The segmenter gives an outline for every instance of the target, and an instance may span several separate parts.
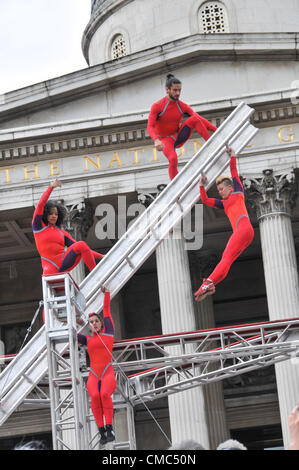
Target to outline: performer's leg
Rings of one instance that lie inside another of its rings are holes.
[[[94,258],[98,259],[102,259],[104,255],[101,255],[103,254],[97,252],[93,250],[90,250],[92,254],[94,257]]]
[[[238,228],[231,236],[223,253],[221,260],[217,265],[209,277],[205,279],[202,285],[195,294],[196,300],[203,300],[206,296],[215,293],[215,286],[226,277],[232,264],[249,245],[251,243],[254,236],[254,230],[248,218],[242,218],[239,223]]]
[[[97,425],[100,428],[104,426],[103,408],[102,406],[99,388],[99,381],[97,377],[91,372],[90,372],[87,383],[87,390],[89,395],[91,399],[91,409]]]
[[[190,138],[192,133],[195,128],[199,134],[207,141],[210,137],[210,135],[205,124],[202,119],[197,113],[186,120],[183,124],[179,131],[175,144],[175,148],[179,148]],[[211,124],[211,126],[216,127]]]
[[[112,394],[114,393],[116,386],[116,381],[114,371],[111,364],[103,376],[101,383],[100,396],[101,394],[101,401],[106,424],[105,428],[106,434],[106,441],[111,442],[115,440],[115,434],[113,428],[113,405]]]
[[[231,266],[233,263],[249,245],[251,243],[254,236],[254,231],[250,222],[246,217],[240,220],[237,230],[231,236],[223,253],[221,260],[211,274],[208,279],[212,281],[215,286],[224,279],[227,275]]]
[[[79,263],[82,257],[84,262],[90,271],[96,266],[95,258],[92,251],[84,241],[79,241],[70,246],[65,253],[63,259],[62,265],[59,272],[67,272],[71,270]]]
[[[200,119],[207,129],[213,132],[215,132],[217,129],[217,127],[215,126],[210,122],[206,119],[199,115]]]
[[[161,138],[162,143],[163,141],[164,147],[163,152],[169,162],[169,174],[170,180],[174,179],[174,178],[178,173],[178,159],[174,146],[175,141],[173,137],[169,137],[165,138]]]
[[[106,425],[112,425],[113,421],[113,403],[112,396],[115,390],[116,386],[116,381],[114,371],[111,364],[103,376],[101,383],[100,395],[101,397],[101,403],[103,408],[103,412],[105,419]]]

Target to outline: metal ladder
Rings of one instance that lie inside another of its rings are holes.
[[[151,205],[136,221],[127,232],[80,285],[81,298],[85,299],[85,310],[81,317],[86,320],[89,312],[102,310],[104,295],[102,291],[102,285],[108,285],[112,299],[122,287],[134,274],[181,219],[187,214],[200,198],[198,186],[200,175],[204,172],[208,179],[207,189],[211,186],[217,177],[222,173],[229,163],[226,146],[232,146],[236,153],[240,153],[259,131],[249,123],[254,110],[241,102],[238,107],[234,110],[211,137],[168,185]],[[4,423],[7,419],[19,406],[48,372],[47,338],[44,325],[25,347],[0,375],[0,425]]]
[[[104,295],[101,289],[103,285],[108,285],[112,299],[146,260],[156,249],[161,242],[200,199],[198,183],[201,175],[204,172],[208,179],[207,189],[213,185],[215,180],[225,169],[229,164],[229,159],[226,150],[227,145],[233,147],[236,153],[240,153],[253,138],[259,130],[250,124],[250,118],[254,110],[242,102],[229,116],[211,137],[151,204],[146,211],[142,214],[89,275],[80,283],[80,289],[86,300],[86,315],[92,311],[102,311]]]
[[[67,430],[74,430],[75,442],[75,449],[88,449],[88,436],[84,394],[84,388],[83,379],[80,373],[77,337],[77,317],[81,316],[82,312],[76,300],[78,296],[78,289],[68,274],[57,276],[48,276],[42,278],[45,316],[47,355],[49,390],[51,405],[51,413],[53,444],[53,450],[72,450],[66,442],[65,436]],[[68,350],[68,358],[64,353]]]

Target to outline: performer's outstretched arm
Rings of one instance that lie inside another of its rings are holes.
[[[62,186],[60,182],[57,178],[56,180],[52,181],[48,188],[46,190],[41,197],[37,205],[33,215],[32,224],[33,232],[36,232],[42,229],[45,225],[42,220],[43,216],[44,208],[54,188]]]
[[[114,336],[114,325],[110,309],[110,294],[109,290],[105,288],[105,293],[104,297],[103,310],[104,323],[105,333],[109,335]]]
[[[33,232],[36,232],[42,229],[45,225],[42,220],[45,205],[47,202],[54,188],[50,185],[43,194],[40,199],[37,205],[33,215],[32,224]]]
[[[230,162],[230,169],[233,182],[234,192],[240,192],[244,193],[244,189],[237,170],[236,161],[236,156],[232,154],[231,153]]]
[[[225,209],[221,200],[216,198],[210,198],[208,197],[204,187],[203,185],[200,185],[200,193],[202,202],[207,205],[214,208],[219,209]]]

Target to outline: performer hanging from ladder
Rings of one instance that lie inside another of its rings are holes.
[[[61,182],[57,179],[50,184],[38,203],[33,216],[32,226],[37,249],[41,257],[43,271],[43,275],[46,275],[71,271],[82,259],[90,271],[96,266],[95,258],[100,259],[104,256],[90,249],[88,245],[83,241],[76,242],[68,233],[61,228],[65,212],[62,206],[54,202],[48,200],[54,188],[61,187]]]
[[[90,360],[90,370],[87,385],[87,390],[91,398],[91,408],[101,436],[100,443],[103,445],[116,439],[113,428],[113,406],[112,395],[116,387],[116,380],[111,360],[114,340],[114,325],[110,310],[110,293],[106,287],[103,306],[103,320],[98,314],[94,313],[89,314],[89,323],[93,332],[93,336],[86,336],[78,333],[78,342],[86,346]]]
[[[210,137],[209,131],[215,131],[218,129],[207,120],[195,112],[190,106],[179,100],[182,87],[181,81],[176,78],[171,74],[167,74],[166,89],[167,96],[153,104],[151,108],[148,120],[148,133],[154,141],[155,148],[163,153],[169,161],[169,176],[171,180],[178,174],[178,159],[176,149],[182,147],[186,141],[190,138],[194,128],[207,141]],[[181,125],[184,114],[189,115],[189,118]]]
[[[231,178],[224,176],[220,176],[216,181],[217,189],[222,199],[208,198],[204,186],[207,180],[206,176],[202,176],[200,180],[200,193],[202,202],[211,207],[224,210],[230,221],[233,231],[224,251],[221,260],[207,279],[203,279],[203,283],[195,294],[196,301],[201,301],[209,295],[214,294],[216,285],[226,277],[232,264],[251,243],[254,236],[254,230],[251,224],[245,204],[244,189],[238,174],[236,163],[236,158],[233,154],[233,150],[229,148]]]

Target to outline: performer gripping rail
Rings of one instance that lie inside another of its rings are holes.
[[[113,429],[113,402],[111,397],[116,387],[116,381],[111,359],[114,340],[114,326],[112,317],[110,311],[110,295],[109,290],[105,287],[105,292],[103,308],[103,321],[97,313],[89,314],[89,323],[93,332],[93,336],[86,336],[78,333],[78,340],[80,344],[86,345],[90,360],[90,370],[87,385],[87,389],[91,399],[91,408],[101,435],[100,443],[103,445],[114,440],[115,436]],[[104,417],[105,421],[106,427],[104,424]]]
[[[48,200],[54,188],[62,186],[60,181],[56,179],[50,185],[44,193],[38,203],[33,216],[32,226],[37,249],[41,257],[43,271],[43,275],[67,272],[73,269],[79,262],[82,258],[84,262],[90,271],[96,266],[95,258],[101,259],[103,255],[90,249],[86,243],[82,241],[76,242],[67,232],[60,228],[64,217],[64,210],[62,206]]]
[[[249,245],[252,241],[254,236],[254,231],[250,222],[244,199],[244,189],[238,174],[236,164],[236,158],[233,154],[232,148],[230,151],[230,168],[232,179],[225,177],[219,177],[216,181],[218,191],[222,199],[208,198],[204,186],[206,182],[206,177],[202,176],[200,180],[200,193],[202,202],[211,207],[224,210],[229,219],[232,226],[233,232],[223,253],[221,260],[214,270],[207,279],[203,279],[203,283],[195,294],[196,301],[201,301],[209,295],[215,293],[215,286],[226,277],[232,264]]]
[[[171,180],[178,174],[178,158],[176,152],[176,148],[180,148],[191,136],[194,129],[207,141],[210,137],[209,131],[215,131],[218,129],[207,120],[195,112],[190,106],[179,100],[182,87],[181,81],[176,78],[171,74],[167,74],[166,89],[167,96],[153,104],[151,108],[148,120],[148,133],[154,141],[155,147],[158,151],[162,151],[169,162],[169,176]],[[184,114],[188,114],[189,118],[181,125]]]

